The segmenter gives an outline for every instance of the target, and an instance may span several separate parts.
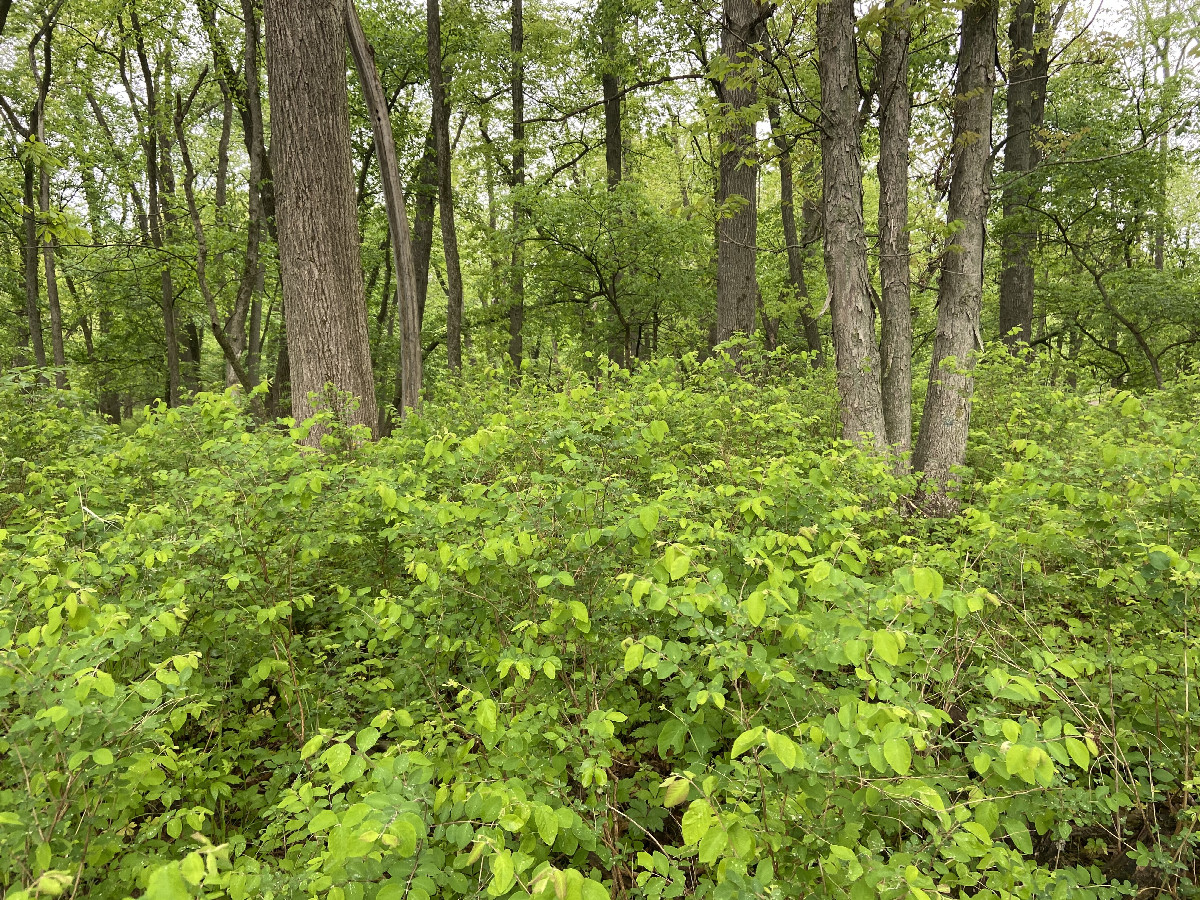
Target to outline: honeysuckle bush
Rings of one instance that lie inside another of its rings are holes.
[[[393,437],[373,444],[327,420],[323,451],[302,448],[293,429],[254,425],[239,398],[204,394],[184,408],[149,410],[134,428],[102,427],[75,402],[16,375],[0,386],[0,874],[5,896],[304,898],[387,900],[468,897],[600,897],[1105,898],[1196,892],[1197,578],[1200,490],[1197,486],[1196,378],[1149,396],[1076,394],[1037,365],[994,354],[983,360],[960,517],[935,521],[920,515],[917,481],[829,436],[837,417],[831,376],[779,356],[745,356],[740,364],[663,361],[630,373],[606,367],[523,382],[484,370],[442,387]]]

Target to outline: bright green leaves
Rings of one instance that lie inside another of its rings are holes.
[[[685,845],[694,845],[699,843],[706,835],[712,826],[715,817],[707,800],[702,798],[693,801],[685,812],[681,822],[682,836]]]
[[[626,672],[633,672],[639,668],[645,655],[645,645],[640,642],[635,642],[630,645],[626,651],[624,658],[623,665]]]
[[[901,738],[894,737],[885,741],[883,747],[884,757],[888,764],[897,774],[902,776],[907,775],[910,769],[912,760],[912,753],[908,742]]]
[[[495,701],[490,698],[485,698],[476,706],[476,723],[481,732],[486,733],[490,733],[496,730],[498,722],[498,707]]]
[[[544,804],[539,804],[534,807],[534,820],[537,831],[542,841],[548,846],[553,846],[559,830],[559,821],[556,812],[550,807]]]
[[[937,599],[943,591],[944,585],[941,575],[934,569],[923,567],[913,568],[912,575],[914,588],[919,596],[923,599]]]
[[[768,747],[775,755],[784,768],[790,770],[796,767],[798,757],[798,748],[794,741],[787,735],[768,730],[767,735]]]
[[[669,808],[685,802],[689,795],[691,790],[691,783],[685,778],[677,777],[667,781],[663,799],[663,806]]]
[[[512,853],[506,849],[502,849],[492,856],[491,863],[492,879],[489,883],[487,893],[493,897],[500,897],[509,891],[516,882]]]
[[[743,604],[743,608],[749,621],[752,625],[757,626],[762,622],[766,612],[766,602],[765,593],[760,590],[750,594]]]
[[[1005,767],[1009,775],[1019,777],[1029,784],[1038,784],[1048,788],[1054,779],[1054,764],[1048,753],[1040,747],[1011,744],[1005,752]]]
[[[730,752],[731,759],[735,759],[747,750],[757,745],[760,741],[765,729],[763,726],[756,726],[743,732],[735,739]]]
[[[340,743],[332,746],[322,753],[321,760],[327,767],[332,775],[336,775],[346,768],[352,755],[352,749],[345,743]]]
[[[901,638],[895,633],[885,630],[874,632],[872,639],[873,651],[876,657],[893,666],[898,664],[901,645]]]
[[[1070,758],[1080,769],[1087,770],[1090,766],[1090,755],[1087,747],[1083,741],[1073,737],[1066,737],[1064,741],[1065,748]]]
[[[144,900],[190,900],[192,893],[188,888],[181,873],[179,865],[174,863],[170,863],[160,866],[152,872],[147,882]]]
[[[688,572],[691,564],[690,552],[685,548],[677,544],[671,544],[666,549],[663,559],[663,564],[671,581],[682,579]]]

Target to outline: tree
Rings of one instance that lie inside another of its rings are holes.
[[[271,154],[275,180],[279,254],[295,418],[303,420],[334,403],[347,423],[378,427],[352,181],[342,2],[334,0],[267,0],[265,14],[272,133]],[[326,396],[327,386],[353,399],[353,403]],[[315,445],[321,437],[315,428],[308,439]]]
[[[881,335],[880,346],[881,386],[887,442],[901,459],[911,450],[912,434],[911,384],[912,334],[908,224],[908,191],[911,107],[909,79],[910,6],[908,0],[889,0],[886,6],[879,66],[879,203],[878,207]]]
[[[973,389],[974,349],[983,347],[980,329],[984,256],[984,232],[990,185],[991,131],[995,70],[997,8],[994,0],[979,0],[963,9],[957,76],[953,100],[952,156],[947,221],[949,234],[941,261],[936,332],[926,400],[914,455],[913,467],[925,475],[931,493],[930,510],[949,513],[957,506],[946,493],[954,467],[961,466],[965,459]]]
[[[723,119],[717,200],[719,206],[717,228],[717,316],[715,336],[718,343],[726,341],[736,334],[754,333],[758,290],[756,271],[757,229],[757,183],[759,166],[756,147],[757,101],[757,83],[754,70],[757,54],[755,47],[763,38],[765,20],[772,10],[754,0],[725,0],[721,44],[723,58],[719,90]]]
[[[821,87],[822,173],[825,215],[824,242],[826,272],[829,289],[843,437],[882,452],[887,445],[880,377],[880,356],[876,339],[867,263],[859,141],[859,96],[853,0],[828,0],[817,5],[818,63]]]

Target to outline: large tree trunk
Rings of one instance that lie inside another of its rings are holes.
[[[400,329],[400,358],[397,375],[396,412],[402,417],[419,403],[423,369],[420,340],[421,323],[416,294],[415,271],[410,233],[387,101],[374,61],[374,52],[365,37],[352,0],[346,0],[346,27],[360,82],[372,123],[375,149],[383,186],[398,285],[397,306]],[[381,418],[379,426],[381,432],[390,431],[389,423]],[[364,292],[362,305],[364,328],[366,321]]]
[[[512,250],[510,274],[509,323],[509,357],[519,377],[523,356],[524,292],[523,230],[525,217],[522,197],[525,181],[524,58],[523,0],[511,0],[511,39],[510,44],[512,71],[511,86],[512,119],[511,123],[512,143],[511,195],[512,219]]]
[[[438,188],[440,221],[447,276],[447,351],[449,368],[453,373],[461,369],[461,331],[463,307],[463,287],[454,210],[449,125],[450,106],[441,49],[441,20],[438,0],[427,0],[428,61],[432,104],[432,122],[436,143]]]
[[[963,9],[957,80],[954,100],[953,151],[947,222],[957,224],[957,231],[949,236],[942,258],[938,300],[938,319],[926,401],[914,456],[914,467],[925,474],[931,489],[930,512],[952,513],[957,505],[945,493],[951,481],[951,470],[965,461],[973,388],[974,349],[981,344],[980,326],[985,228],[990,182],[991,131],[995,70],[997,8],[994,0],[982,0]]]
[[[734,334],[754,333],[758,290],[756,268],[758,160],[756,146],[756,120],[753,110],[757,101],[756,83],[751,70],[751,57],[758,56],[754,46],[761,40],[764,22],[772,9],[752,0],[724,0],[722,50],[729,68],[721,83],[720,94],[725,122],[722,134],[717,201],[720,208],[717,226],[717,312],[715,338],[718,343],[729,340]]]
[[[878,212],[881,295],[881,332],[880,355],[883,408],[888,443],[905,466],[904,457],[912,448],[911,375],[912,339],[908,221],[908,175],[910,140],[911,101],[908,82],[909,62],[909,0],[889,0],[886,8],[880,62],[880,156],[877,170],[880,188]]]
[[[825,217],[824,242],[843,437],[882,453],[888,443],[881,394],[879,350],[876,341],[867,264],[859,141],[859,96],[853,0],[827,0],[817,6],[817,33],[822,103],[822,174]]]
[[[431,124],[425,138],[425,147],[414,174],[411,193],[415,196],[413,230],[412,235],[419,322],[423,323],[428,291],[434,224],[434,213],[438,194],[436,138]]]
[[[34,190],[35,172],[32,161],[24,165],[23,180],[23,207],[22,214],[24,238],[23,255],[23,275],[27,323],[34,354],[34,362],[38,368],[45,368],[47,361],[41,322],[37,227],[36,218],[37,203]]]
[[[280,274],[283,290],[294,417],[301,421],[333,405],[345,422],[378,428],[352,177],[345,55],[344,4],[338,0],[267,0],[265,13],[272,133],[271,153],[276,180],[276,206]],[[348,405],[325,394],[327,385],[357,401]],[[307,442],[319,447],[320,434],[313,428]]]
[[[773,140],[777,149],[780,174],[781,212],[782,225],[788,263],[789,281],[800,306],[800,320],[813,368],[820,368],[823,363],[821,336],[818,321],[813,315],[810,296],[804,269],[807,251],[798,231],[795,213],[795,198],[794,171],[790,146],[782,129],[782,119],[779,104],[773,101],[768,108]]]
[[[55,240],[48,233],[42,243],[47,302],[50,320],[52,359],[55,370],[55,385],[60,390],[66,387],[65,359],[62,318],[55,259]],[[45,98],[49,92],[52,75],[52,47],[53,25],[49,23],[44,26],[42,72],[39,77],[35,67],[34,75],[39,78],[39,99],[35,107],[33,129],[38,142],[45,144]],[[39,170],[39,191],[38,206],[44,220],[48,219],[50,208],[50,181],[48,169],[44,163]]]

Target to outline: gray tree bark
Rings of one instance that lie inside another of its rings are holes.
[[[449,368],[453,373],[461,370],[461,334],[463,307],[463,287],[454,210],[449,125],[450,106],[441,47],[441,20],[438,0],[427,0],[427,51],[432,103],[432,123],[436,143],[439,210],[443,247],[446,265],[447,295],[447,351]]]
[[[876,340],[866,253],[859,140],[859,96],[853,0],[827,0],[817,6],[818,65],[822,98],[822,175],[825,213],[824,245],[827,280],[829,289],[843,437],[882,453],[888,445],[881,393],[879,349]]]
[[[925,474],[929,487],[929,512],[951,514],[958,506],[946,493],[952,478],[952,469],[965,461],[973,390],[974,349],[981,344],[980,326],[986,217],[990,184],[991,125],[995,75],[997,5],[994,0],[980,0],[963,9],[957,80],[954,99],[953,150],[947,221],[957,226],[942,256],[938,301],[938,319],[926,400],[913,461],[915,469]]]
[[[345,51],[344,3],[337,0],[266,0],[265,17],[272,132],[271,154],[275,179],[279,261],[284,300],[294,418],[303,421],[334,402],[343,421],[376,429],[377,419],[352,177]],[[326,385],[357,400],[355,408],[327,395]],[[313,428],[307,442],[319,447],[320,434]]]
[[[525,219],[521,195],[525,184],[524,57],[523,0],[511,0],[511,27],[510,46],[512,70],[511,89],[512,118],[511,122],[512,148],[511,190],[512,224],[512,249],[510,274],[509,323],[509,358],[519,376],[523,355],[524,295],[524,270],[522,233]]]
[[[757,83],[752,68],[758,53],[754,46],[762,39],[765,21],[773,8],[752,0],[724,0],[721,44],[729,69],[722,79],[719,92],[725,124],[722,131],[717,202],[721,208],[717,228],[717,309],[715,338],[718,343],[729,340],[734,334],[753,334],[759,291],[756,274],[757,210],[757,182],[759,165],[756,146],[756,121],[752,110],[757,101]]]
[[[890,0],[886,5],[880,64],[880,152],[877,170],[880,188],[878,210],[879,232],[879,261],[881,288],[881,332],[880,355],[883,408],[888,443],[901,461],[912,449],[911,371],[912,339],[908,221],[908,175],[910,144],[911,100],[909,81],[909,0]]]

